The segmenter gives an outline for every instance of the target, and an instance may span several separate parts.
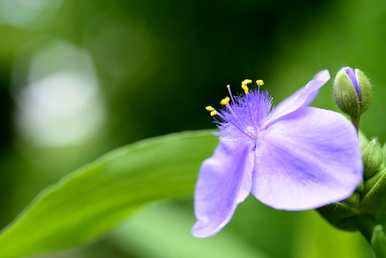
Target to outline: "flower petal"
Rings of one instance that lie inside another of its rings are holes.
[[[351,81],[353,86],[354,86],[355,91],[359,99],[361,99],[361,88],[359,84],[359,81],[357,77],[356,73],[354,69],[350,67],[345,67],[343,68],[346,74]]]
[[[298,110],[303,107],[307,106],[314,100],[318,93],[320,88],[330,79],[330,75],[327,69],[322,71],[315,75],[313,79],[310,81],[302,88],[283,101],[272,111],[265,124],[265,128],[272,124],[276,121],[283,118],[288,115]]]
[[[251,190],[252,178],[252,173],[254,165],[254,155],[253,146],[241,143],[238,141],[231,141],[222,139],[213,156],[205,161],[201,167],[200,174],[195,193],[195,213],[197,220],[192,231],[194,236],[199,237],[206,237],[214,234],[223,228],[231,218],[236,208],[237,204],[243,201],[249,194]]]
[[[342,200],[350,196],[362,179],[362,164],[358,137],[354,128],[348,120],[338,113],[321,109],[308,107],[274,124],[263,133],[256,150],[256,170],[254,174],[252,191],[256,198],[268,205],[278,209],[293,210],[300,210],[316,208],[331,203]]]

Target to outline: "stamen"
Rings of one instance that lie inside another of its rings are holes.
[[[249,88],[246,86],[248,85],[242,84],[241,87],[246,95],[247,94],[249,93]]]
[[[249,91],[248,84],[252,83],[252,80],[248,79],[246,79],[241,82],[241,87],[246,95],[247,93],[248,95]]]
[[[218,111],[212,106],[206,106],[205,108],[217,123],[220,124],[228,123],[232,125],[236,128],[243,134],[251,139],[255,139],[257,137],[258,129],[259,125],[256,116],[253,115],[251,103],[250,103],[249,99],[255,97],[251,95],[245,96],[246,99],[239,98],[234,99],[231,89],[230,85],[226,85],[229,95],[220,100],[220,105],[225,107],[226,111],[222,110]],[[246,95],[249,94],[250,89],[249,89],[248,85],[252,83],[253,81],[249,79],[246,79],[241,82],[241,87]],[[249,119],[246,119],[243,114],[241,118],[239,113],[242,112],[243,104],[246,109],[245,112],[248,112]],[[256,80],[255,82],[258,87],[258,92],[260,87],[264,85],[264,80]],[[232,108],[237,108],[235,110]]]
[[[206,106],[205,109],[210,112],[210,116],[213,117],[217,116],[221,119],[225,121],[226,119],[216,110],[211,106]],[[225,97],[225,98],[221,100],[220,104],[226,106],[233,116],[237,119],[238,119],[232,108],[231,108],[229,104],[228,106],[230,99],[229,97]],[[230,123],[231,123],[237,128],[245,135],[251,138],[252,138],[251,135],[250,135],[243,130],[237,123],[230,121]],[[216,121],[221,122],[219,121],[215,118]]]
[[[216,110],[211,106],[206,106],[205,109],[210,112]]]
[[[228,97],[226,97],[224,98],[220,101],[220,103],[223,107],[224,106],[228,105],[230,101],[230,98]]]
[[[210,116],[212,116],[212,117],[217,115],[219,113],[211,106],[206,106],[205,109],[210,112]]]
[[[233,95],[231,91],[230,85],[229,84],[226,86],[230,97],[233,103],[235,103],[235,101]]]
[[[258,87],[260,87],[264,85],[264,81],[262,80],[256,80],[256,83]]]
[[[228,110],[236,120],[237,121],[233,122],[229,121],[245,135],[251,138],[252,138],[251,135],[250,135],[243,130],[243,129],[245,126],[245,125],[241,123],[241,121],[237,115],[232,108],[231,105],[228,105],[229,99],[228,97],[227,97],[220,101],[228,104],[225,104],[225,105]]]
[[[242,84],[248,85],[248,84],[252,83],[252,80],[250,79],[246,79],[242,81]]]

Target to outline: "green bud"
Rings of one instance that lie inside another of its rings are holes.
[[[353,69],[349,67],[343,67],[336,75],[333,88],[335,100],[338,106],[342,111],[350,116],[354,121],[358,121],[362,113],[366,111],[369,105],[371,97],[371,85],[369,80],[366,76],[361,70],[357,69]]]
[[[345,203],[353,207],[357,206],[358,204],[359,206],[360,200],[360,194],[358,192],[354,192],[350,197],[344,200],[344,204]]]
[[[352,207],[349,203],[341,202],[337,202],[317,209],[318,213],[327,221],[332,225],[337,228],[348,231],[353,231],[358,230],[357,222],[357,218],[358,214],[356,209]]]
[[[371,240],[371,244],[376,257],[386,257],[386,237],[382,226],[380,225],[376,225],[373,230]]]
[[[362,213],[370,214],[376,217],[376,216],[381,215],[385,216],[386,204],[386,169],[381,169],[376,175],[366,181],[365,184],[364,191],[359,210],[360,209]]]
[[[383,151],[381,146],[377,139],[373,139],[362,147],[362,157],[364,165],[364,175],[365,179],[367,179],[371,177],[377,173],[380,169],[383,163]]]
[[[383,148],[383,154],[384,162],[386,162],[386,144],[384,144],[382,150]]]
[[[361,149],[363,149],[365,145],[367,145],[369,141],[365,134],[362,133],[362,131],[358,130],[359,140]]]

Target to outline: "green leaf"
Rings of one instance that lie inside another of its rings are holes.
[[[211,131],[199,131],[179,133],[138,142],[112,152],[69,175],[37,196],[28,208],[9,226],[0,235],[0,257],[21,257],[39,253],[59,250],[80,245],[97,237],[125,219],[131,213],[148,202],[169,198],[182,198],[191,196],[199,167],[203,159],[210,156],[217,142]]]
[[[321,217],[316,215],[313,211],[308,211],[297,214],[298,223],[293,245],[294,247],[294,252],[292,257],[297,258],[366,258],[370,256],[367,255],[368,248],[367,244],[361,236],[357,233],[350,232],[339,230],[326,224]]]

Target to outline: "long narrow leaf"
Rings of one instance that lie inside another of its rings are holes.
[[[80,245],[97,237],[110,229],[118,223],[126,219],[129,214],[145,204],[152,201],[169,198],[182,198],[191,196],[198,169],[202,160],[211,154],[217,142],[211,131],[199,131],[179,133],[138,142],[112,152],[90,164],[72,173],[54,185],[43,191],[17,219],[0,234],[0,257],[21,257],[44,252],[55,251]]]

